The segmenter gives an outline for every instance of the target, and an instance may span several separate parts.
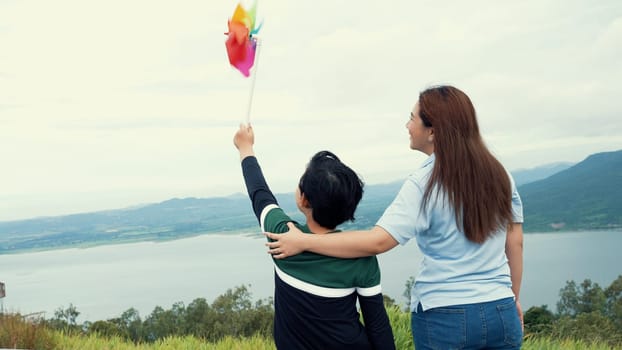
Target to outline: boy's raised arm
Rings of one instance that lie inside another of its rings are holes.
[[[239,151],[243,175],[249,197],[252,203],[253,209],[258,220],[260,220],[261,214],[264,208],[271,204],[278,204],[273,194],[267,184],[257,160],[255,156],[253,147],[254,141],[254,133],[251,125],[240,124],[240,128],[236,133],[234,137],[234,144]]]
[[[253,147],[254,143],[254,132],[252,126],[249,124],[245,124],[241,123],[238,130],[234,136],[233,141],[235,146],[238,150],[240,155],[240,161],[249,156],[254,156],[254,151]]]

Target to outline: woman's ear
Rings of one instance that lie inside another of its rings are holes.
[[[431,126],[429,129],[428,141],[429,143],[433,143],[434,141],[434,130]]]

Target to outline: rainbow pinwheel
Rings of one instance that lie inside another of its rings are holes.
[[[226,43],[225,43],[230,64],[240,71],[247,78],[250,74],[250,70],[254,64],[257,47],[257,39],[253,36],[258,33],[261,27],[261,24],[255,29],[256,2],[248,12],[241,4],[237,5],[232,18],[228,22],[228,30]]]

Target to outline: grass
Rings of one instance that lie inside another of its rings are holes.
[[[208,342],[192,337],[173,337],[149,344],[134,344],[118,338],[104,338],[93,335],[89,336],[71,336],[59,334],[58,341],[59,349],[74,350],[155,350],[252,350],[276,349],[271,338],[258,337],[246,338],[226,338],[214,343]],[[617,349],[604,344],[570,340],[555,340],[547,338],[527,338],[524,343],[522,349],[527,350],[605,350]],[[402,336],[401,332],[395,332],[397,349],[404,350],[412,350],[412,339],[405,341],[401,341]]]
[[[41,325],[39,320],[27,320],[19,314],[0,314],[0,348],[35,349],[55,349],[56,344],[55,339],[55,334],[47,328]]]
[[[96,334],[80,335],[50,330],[36,320],[25,320],[20,314],[0,314],[0,348],[8,348],[50,350],[58,349],[67,350],[206,350],[253,350],[276,349],[272,337],[255,336],[248,338],[237,338],[227,337],[215,342],[211,342],[191,336],[176,336],[167,338],[151,343],[137,344],[119,337],[106,337]],[[561,340],[544,337],[538,337],[526,335],[522,350],[599,350],[622,349],[622,347],[613,347],[604,343],[565,339]],[[409,313],[401,311],[396,305],[387,309],[394,334],[395,342],[397,349],[413,349]]]
[[[57,336],[59,349],[68,350],[175,350],[231,350],[235,349],[240,350],[271,350],[275,348],[274,343],[271,339],[257,336],[249,338],[235,338],[227,337],[217,342],[208,342],[191,336],[181,337],[171,337],[153,343],[145,344],[135,344],[117,337],[107,338],[100,337],[96,335],[82,336],[77,336],[58,333]]]
[[[522,349],[527,350],[601,350],[622,349],[621,347],[613,347],[604,343],[595,342],[593,343],[589,343],[584,341],[567,339],[563,340],[556,340],[548,338],[527,338],[524,342]]]

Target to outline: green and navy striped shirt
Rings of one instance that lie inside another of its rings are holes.
[[[275,288],[274,303],[275,307],[274,336],[276,347],[282,349],[395,349],[392,332],[383,302],[380,283],[380,269],[375,256],[362,258],[344,259],[325,256],[309,252],[304,252],[298,255],[282,259],[274,259],[275,273]],[[256,158],[252,156],[244,158],[242,166],[246,186],[256,215],[264,232],[282,233],[288,231],[287,222],[294,222],[278,205],[277,201],[266,183]],[[356,307],[357,300],[360,305],[365,325],[360,322],[360,317]],[[302,231],[311,234],[307,226],[295,223]]]

